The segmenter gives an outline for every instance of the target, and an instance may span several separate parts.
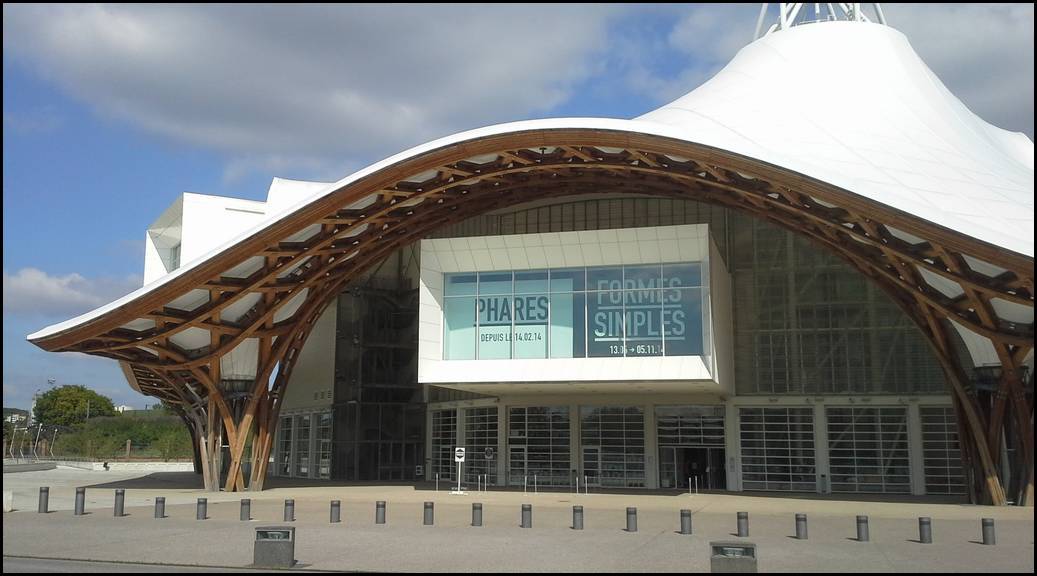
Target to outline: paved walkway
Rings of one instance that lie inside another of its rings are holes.
[[[243,567],[252,562],[254,527],[281,524],[284,498],[296,501],[297,557],[303,568],[335,570],[463,572],[480,571],[530,572],[573,571],[671,572],[710,571],[708,542],[735,539],[736,511],[750,511],[750,541],[757,544],[760,571],[807,572],[892,571],[961,572],[1034,572],[1033,508],[993,508],[925,501],[877,502],[719,494],[681,495],[489,492],[457,495],[405,486],[356,486],[280,487],[252,494],[252,522],[239,522],[239,493],[208,493],[181,485],[194,479],[169,477],[117,478],[110,475],[81,477],[60,470],[4,475],[5,490],[16,490],[16,511],[3,517],[3,555],[87,560]],[[71,513],[75,485],[89,485],[87,515],[77,518]],[[980,518],[996,518],[998,543],[994,547],[981,545]],[[36,514],[36,495],[40,480],[51,486],[51,514]],[[918,516],[932,517],[934,544],[918,544]],[[114,487],[125,486],[128,517],[113,518]],[[870,516],[871,543],[856,542],[856,514]],[[809,540],[794,539],[794,513],[809,514]],[[679,509],[693,510],[694,535],[679,535]],[[572,505],[585,506],[585,531],[571,530]],[[625,532],[625,507],[638,507],[638,532]],[[387,525],[374,525],[374,501],[388,501]],[[533,529],[520,529],[520,505],[533,504]],[[470,527],[472,502],[483,502],[484,527]],[[342,500],[342,524],[329,524],[329,500]],[[422,526],[423,501],[435,502],[435,526]],[[167,498],[167,519],[153,519],[154,496]],[[196,521],[194,500],[208,497],[208,520]]]

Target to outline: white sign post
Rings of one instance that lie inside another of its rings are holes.
[[[455,460],[458,464],[458,484],[457,489],[453,494],[463,494],[461,487],[461,479],[463,462],[465,461],[465,448],[461,447],[457,447],[454,454]]]

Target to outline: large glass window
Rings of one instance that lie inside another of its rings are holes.
[[[431,439],[432,451],[431,467],[428,478],[435,479],[439,473],[439,479],[456,479],[455,466],[453,462],[453,455],[456,444],[456,437],[457,417],[456,410],[437,410],[432,412],[432,435]]]
[[[907,409],[897,407],[869,408],[830,407],[826,411],[830,466],[833,492],[869,492],[910,493],[910,468],[907,432]]]
[[[308,415],[295,416],[295,459],[294,476],[299,477],[310,477],[310,472],[311,460],[310,443],[312,416]]]
[[[332,439],[331,431],[332,423],[332,413],[323,413],[318,415],[318,439],[319,461],[318,477],[324,479],[330,478],[331,472],[331,461]]]
[[[743,489],[750,490],[816,491],[813,408],[741,408],[739,413],[741,444]]]
[[[581,435],[583,455],[583,470],[588,482],[594,485],[617,487],[641,487],[645,486],[644,443],[644,421],[643,410],[638,407],[581,407]]]
[[[926,494],[963,494],[967,492],[961,464],[954,409],[950,407],[922,407],[920,410],[922,429],[924,460],[925,486]]]
[[[700,263],[599,267],[571,269],[467,273],[446,275],[444,314],[444,357],[449,360],[701,355],[704,349],[702,272]]]
[[[486,475],[486,481],[490,484],[497,483],[498,413],[497,407],[486,408],[469,408],[464,410],[465,418],[465,436],[466,460],[464,464],[464,471],[465,481],[471,483],[477,482],[480,475]]]
[[[280,423],[278,431],[279,441],[279,455],[277,465],[277,474],[281,476],[287,477],[291,475],[291,464],[293,421],[293,417],[290,416],[280,417]]]
[[[567,406],[551,407],[513,407],[509,409],[508,438],[508,477],[510,485],[534,485],[569,485],[571,481],[569,411]]]

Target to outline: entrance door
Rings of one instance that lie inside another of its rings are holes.
[[[709,449],[705,448],[689,448],[683,450],[684,454],[686,475],[690,480],[685,481],[690,482],[691,486],[697,486],[701,489],[709,489]]]
[[[724,467],[724,450],[720,448],[688,447],[664,447],[661,451],[661,478],[672,478],[672,486],[685,489],[697,487],[701,490],[721,490],[726,489],[726,475]]]
[[[526,446],[511,446],[509,449],[509,459],[508,463],[509,469],[509,485],[522,485],[525,481],[525,477],[527,474],[527,450]]]
[[[601,465],[600,456],[600,447],[596,446],[583,446],[583,473],[585,477],[585,482],[589,485],[596,486],[600,486]]]

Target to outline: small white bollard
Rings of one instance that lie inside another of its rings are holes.
[[[6,491],[6,489],[3,493],[4,497],[4,504],[3,512],[11,512],[13,509],[13,491]]]

